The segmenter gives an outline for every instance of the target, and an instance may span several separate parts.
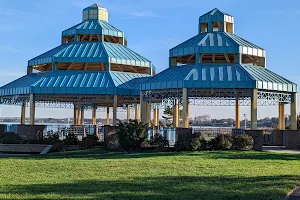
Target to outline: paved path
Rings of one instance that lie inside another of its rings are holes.
[[[263,149],[263,151],[268,152],[281,153],[296,154],[300,154],[300,150],[295,150],[285,149],[284,147],[280,146],[264,146]]]
[[[287,198],[289,200],[300,200],[300,187],[299,187],[295,189]]]

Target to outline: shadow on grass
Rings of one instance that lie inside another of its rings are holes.
[[[94,180],[80,181],[71,183],[49,184],[14,185],[4,186],[0,188],[0,197],[6,198],[10,196],[14,199],[33,199],[37,200],[48,199],[52,200],[57,199],[75,200],[76,199],[173,199],[205,199],[209,200],[224,199],[243,199],[247,200],[264,199],[284,199],[288,190],[290,190],[299,184],[300,176],[272,176],[252,177],[246,178],[225,176],[217,177],[211,177],[207,176],[203,177],[189,176],[174,176],[168,177],[141,178],[128,180],[107,181],[101,180]]]
[[[89,159],[93,160],[96,159],[132,159],[141,158],[162,157],[183,156],[187,156],[203,158],[216,159],[235,159],[235,160],[239,159],[262,160],[300,160],[300,155],[294,154],[290,154],[272,153],[266,152],[244,151],[209,151],[187,152],[175,152],[177,151],[169,152],[132,152],[128,153],[124,152],[109,152],[104,149],[100,148],[100,149],[87,150],[64,152],[56,153],[52,153],[44,155],[38,155],[26,156],[20,158],[24,159],[32,159],[36,160],[47,159],[57,159],[61,158],[68,159],[68,158]],[[0,160],[8,158],[8,156],[3,156],[3,158],[0,154]],[[14,156],[10,158],[18,159],[21,157],[16,157]]]
[[[294,154],[273,153],[265,152],[259,152],[251,151],[247,152],[231,151],[225,152],[227,151],[211,151],[213,152],[209,152],[206,156],[206,158],[221,159],[241,159],[260,160],[299,160],[300,162],[300,155]]]

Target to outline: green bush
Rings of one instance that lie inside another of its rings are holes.
[[[44,144],[53,145],[61,140],[59,140],[59,136],[58,134],[54,134],[43,138],[42,143]]]
[[[67,145],[78,145],[79,143],[79,141],[76,135],[72,133],[70,134],[69,134],[65,137],[67,138],[63,140],[64,144]]]
[[[63,141],[59,140],[60,141],[56,141],[53,145],[51,149],[51,152],[60,152],[65,150],[65,145]]]
[[[79,144],[85,149],[91,149],[95,147],[96,146],[99,139],[97,136],[91,135],[87,135],[87,136],[83,138],[82,142]]]
[[[134,120],[130,120],[130,122],[128,123],[121,123],[120,121],[118,128],[117,133],[116,133],[120,147],[125,150],[128,151],[139,149],[141,148],[142,143],[146,140],[147,136],[147,129],[148,125],[143,123],[139,123],[138,121]]]
[[[0,136],[0,143],[3,144],[20,144],[24,141],[22,139],[18,134],[10,132],[6,132],[8,133],[1,133]]]
[[[196,151],[200,149],[201,147],[201,138],[199,137],[197,138],[192,138],[191,145],[190,143],[191,149],[192,151]]]
[[[249,150],[253,149],[254,141],[252,137],[248,135],[241,135],[237,137],[236,138],[234,141],[234,145],[236,149],[241,150]]]
[[[150,143],[150,145],[155,147],[160,148],[168,147],[169,145],[169,141],[163,136],[159,134],[155,134],[154,137],[152,136],[149,143]]]
[[[227,150],[231,149],[233,141],[233,138],[229,135],[218,135],[218,136],[212,139],[209,143],[210,148],[214,150]]]
[[[201,139],[202,141],[201,133],[195,133],[193,134],[182,134],[178,135],[178,139],[175,145],[175,149],[179,151],[184,151],[199,150],[201,147]]]

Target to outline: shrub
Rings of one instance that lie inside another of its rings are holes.
[[[201,146],[201,139],[202,141],[201,133],[195,133],[193,134],[182,134],[178,135],[178,139],[175,145],[175,149],[179,151],[185,151],[198,150]]]
[[[87,135],[87,137],[84,137],[80,145],[85,149],[89,149],[93,148],[97,145],[97,141],[100,139],[96,136],[92,135]]]
[[[142,143],[146,140],[147,136],[147,124],[137,122],[136,120],[130,120],[130,122],[128,123],[120,123],[116,134],[121,148],[127,151],[130,150],[135,150],[141,148]]]
[[[71,133],[72,134],[69,134],[65,137],[67,138],[63,140],[65,145],[78,145],[79,142],[77,136],[75,134]]]
[[[232,146],[233,139],[232,138],[230,135],[218,135],[218,136],[212,139],[209,143],[210,148],[214,150],[229,150]]]
[[[0,143],[5,144],[18,144],[22,143],[23,140],[22,139],[18,134],[10,132],[6,132],[8,133],[1,133],[0,136]]]
[[[150,140],[150,145],[153,146],[154,146],[158,148],[163,148],[169,146],[169,141],[163,136],[159,134],[155,134],[153,138],[152,136]]]
[[[59,135],[58,134],[54,134],[47,137],[44,137],[42,141],[43,144],[53,145],[58,142],[60,142],[59,137]]]
[[[200,149],[201,145],[201,138],[199,137],[197,138],[192,138],[191,145],[190,143],[191,149],[191,150],[196,151]]]
[[[234,145],[236,149],[243,150],[251,150],[253,148],[254,142],[253,138],[251,136],[247,135],[242,135],[238,136],[235,140]]]
[[[64,142],[59,140],[60,141],[56,141],[53,145],[51,149],[51,152],[57,152],[64,151],[65,150],[65,146]]]

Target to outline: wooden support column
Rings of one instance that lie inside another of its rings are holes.
[[[146,117],[147,115],[146,105],[146,101],[144,100],[142,90],[140,93],[140,115],[141,121],[142,123],[146,123],[147,121]]]
[[[251,130],[257,130],[257,89],[254,89],[253,92],[251,100]]]
[[[131,107],[128,103],[127,108],[127,122],[131,121],[130,120],[130,118],[131,110],[130,112]]]
[[[183,128],[189,128],[189,103],[188,99],[187,88],[183,88],[182,105],[183,103]]]
[[[106,125],[110,125],[110,108],[111,107],[107,106],[106,113]]]
[[[282,110],[283,112],[282,107],[285,105],[281,103],[279,103],[278,106],[278,129],[280,130],[284,130],[282,129],[283,127],[282,121],[283,117],[282,114],[283,116]]]
[[[76,125],[77,123],[77,109],[74,104],[74,108],[73,119],[73,125]]]
[[[22,103],[21,112],[21,120],[20,120],[22,125],[24,125],[26,121],[26,103]]]
[[[95,105],[92,109],[92,125],[97,125],[96,118],[97,120],[96,115],[97,105],[96,107]]]
[[[137,100],[135,100],[135,120],[139,121],[139,116],[138,105]]]
[[[81,109],[81,106],[79,102],[77,105],[77,121],[76,125],[81,125],[81,111],[80,113]]]
[[[154,126],[158,126],[157,119],[157,108],[155,107],[153,111],[153,124]]]
[[[81,125],[84,125],[84,109],[81,109]]]
[[[34,95],[32,94],[30,94],[30,125],[34,125],[35,123],[35,102]]]
[[[178,127],[178,100],[176,100],[175,105],[173,107],[173,127]]]
[[[240,109],[239,100],[237,96],[236,101],[235,107],[236,105],[235,114],[236,124],[236,128],[239,129],[240,127]]]
[[[297,93],[292,93],[291,96],[291,112],[290,110],[291,114],[290,127],[291,130],[297,130]]]
[[[177,127],[180,127],[181,126],[180,123],[181,125],[180,120],[181,116],[179,115],[181,114],[180,111],[180,105],[178,100],[177,105],[177,114],[178,112],[177,117],[177,121],[178,119],[177,123]]]
[[[151,125],[151,102],[146,102],[146,122],[150,128]]]
[[[118,96],[116,95],[114,95],[113,110],[113,126],[116,126],[117,124],[117,111],[118,103],[117,105]]]
[[[157,108],[154,108],[154,115],[153,113],[154,117],[154,126],[159,126],[159,108],[155,107]]]

